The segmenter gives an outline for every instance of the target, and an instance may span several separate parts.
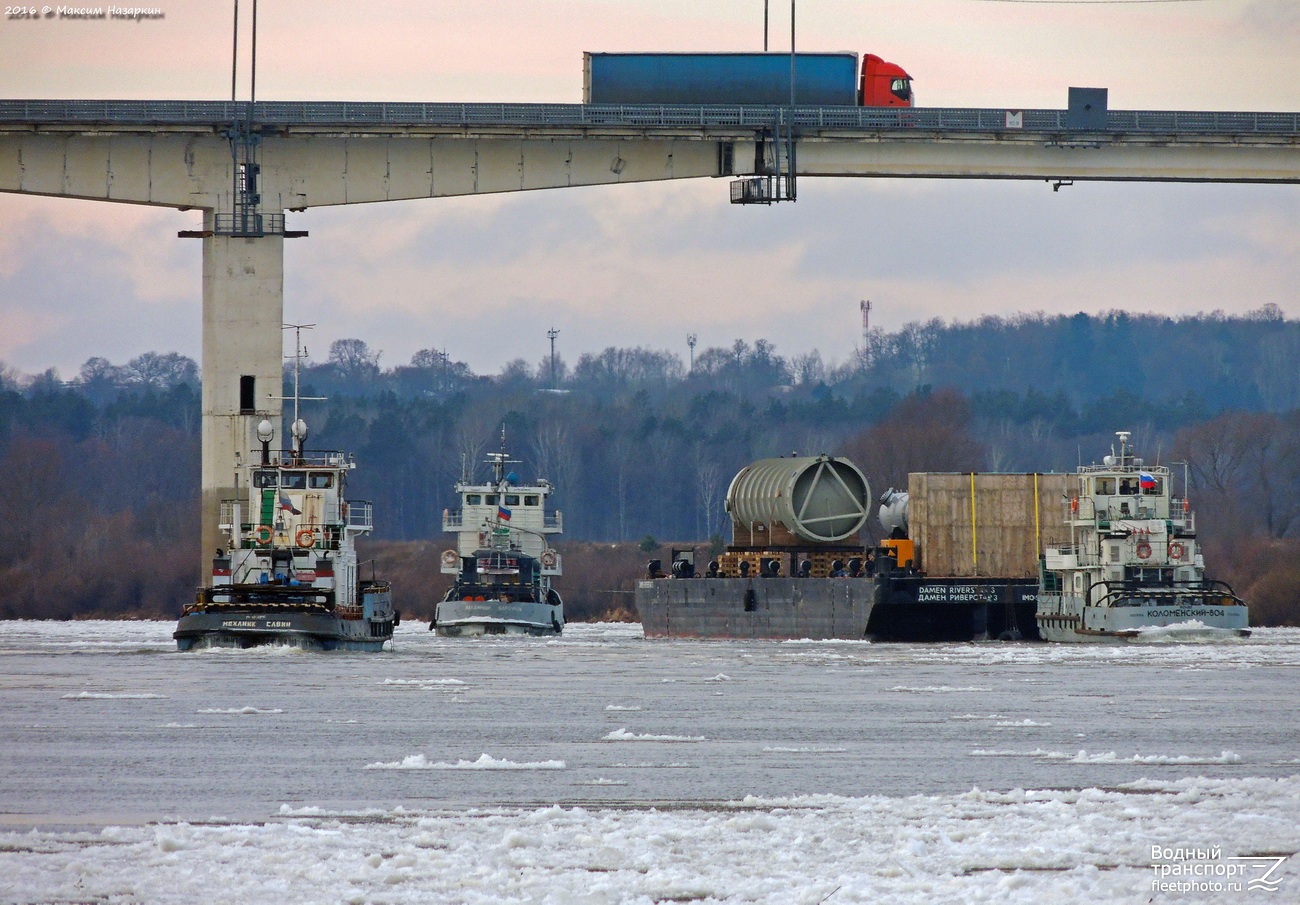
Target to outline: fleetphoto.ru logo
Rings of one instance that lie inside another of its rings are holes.
[[[1290,855],[1251,855],[1222,857],[1221,847],[1204,848],[1164,847],[1153,845],[1151,849],[1151,864],[1154,875],[1151,887],[1153,891],[1177,893],[1230,892],[1278,892],[1282,883],[1281,868]]]

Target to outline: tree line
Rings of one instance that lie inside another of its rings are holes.
[[[852,361],[827,365],[816,352],[786,357],[766,340],[703,349],[690,360],[662,350],[612,347],[566,359],[509,362],[495,375],[480,375],[442,351],[423,349],[406,365],[383,369],[364,339],[337,340],[324,361],[307,363],[302,373],[304,395],[329,397],[302,405],[314,448],[350,450],[359,462],[349,495],[375,502],[376,547],[408,573],[416,608],[430,607],[443,585],[434,561],[425,568],[408,544],[443,548],[442,511],[455,506],[454,481],[485,476],[484,453],[497,449],[502,430],[522,478],[550,478],[573,551],[562,588],[575,615],[626,609],[635,568],[620,578],[601,569],[598,560],[637,563],[662,542],[719,543],[730,538],[721,503],[733,474],[756,458],[794,454],[847,454],[866,473],[875,491],[906,486],[908,471],[1070,471],[1107,453],[1115,430],[1131,430],[1147,461],[1184,462],[1213,566],[1246,592],[1267,577],[1255,610],[1300,622],[1288,570],[1300,531],[1300,324],[1267,307],[1242,318],[1213,314],[1178,319],[1116,312],[1100,316],[984,318],[968,323],[926,322],[872,333]],[[0,522],[0,615],[174,614],[198,582],[199,369],[182,355],[149,353],[119,367],[94,357],[69,381],[52,371],[29,378],[0,369],[0,502],[14,516]]]

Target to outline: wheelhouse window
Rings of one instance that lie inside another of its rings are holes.
[[[482,501],[482,498],[480,494],[465,494],[465,505],[470,506],[474,506],[481,505]]]
[[[254,486],[258,488],[273,488],[277,486],[277,471],[268,469],[266,470],[259,470],[255,472],[253,478]]]
[[[520,502],[520,496],[517,494],[506,494],[504,498],[506,506],[517,506]]]
[[[1096,478],[1096,492],[1101,495],[1114,495],[1116,486],[1114,478]]]
[[[306,488],[306,473],[301,471],[283,471],[281,477],[281,487],[288,489],[294,489],[301,490]]]
[[[524,498],[524,505],[534,507],[540,505],[540,499],[539,495],[526,495]]]
[[[309,488],[314,489],[325,489],[332,488],[334,476],[332,473],[324,472],[313,472],[308,475]]]
[[[487,505],[497,505],[498,501],[498,494],[486,494],[484,497],[484,503]]]

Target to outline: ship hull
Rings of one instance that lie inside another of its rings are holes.
[[[1042,595],[1043,607],[1037,615],[1039,633],[1046,641],[1074,643],[1117,643],[1140,639],[1144,631],[1171,627],[1189,638],[1249,636],[1247,607],[1237,604],[1222,605],[1201,603],[1148,606],[1087,606],[1081,598],[1070,595],[1059,597]],[[1172,630],[1169,637],[1179,637]]]
[[[396,619],[370,619],[372,613],[392,614],[388,591],[363,593],[363,605],[348,613],[322,608],[288,608],[271,605],[247,605],[236,601],[193,608],[182,615],[173,634],[179,651],[215,647],[244,649],[262,646],[286,646],[325,651],[341,650],[378,652],[392,639]]]
[[[241,612],[235,610],[218,613],[193,613],[181,617],[174,635],[179,650],[184,651],[202,647],[245,648],[274,645],[316,650],[380,651],[391,638],[391,623],[371,623],[365,620],[347,620],[324,614]],[[387,633],[376,636],[370,633],[383,624],[387,626]]]
[[[531,602],[445,600],[438,604],[432,627],[439,635],[453,637],[512,634],[525,635],[557,635],[563,631],[563,606]]]
[[[635,600],[647,638],[694,638],[790,640],[965,641],[992,638],[1037,638],[1033,622],[1037,588],[1036,581],[1023,579],[955,578],[935,579],[911,574],[862,578],[740,578],[660,579],[638,581]]]

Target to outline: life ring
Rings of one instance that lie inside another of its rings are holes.
[[[298,546],[305,549],[313,547],[316,541],[315,532],[309,528],[303,528],[296,533],[296,542]]]
[[[543,567],[549,569],[554,568],[557,562],[557,555],[555,551],[548,549],[542,553],[540,560]]]
[[[1178,542],[1174,542],[1169,545],[1169,557],[1173,560],[1182,560],[1185,552],[1183,545]]]
[[[456,565],[459,558],[457,551],[448,549],[443,552],[441,556],[441,562],[444,567],[451,567]]]
[[[268,525],[261,525],[256,528],[253,533],[254,538],[257,543],[265,545],[271,542],[273,535],[272,528]]]
[[[1138,558],[1143,560],[1147,559],[1151,556],[1152,552],[1151,544],[1144,540],[1137,544],[1135,552]]]
[[[1079,501],[1077,497],[1076,497],[1071,500],[1070,508],[1072,513],[1077,513],[1079,510]]]

